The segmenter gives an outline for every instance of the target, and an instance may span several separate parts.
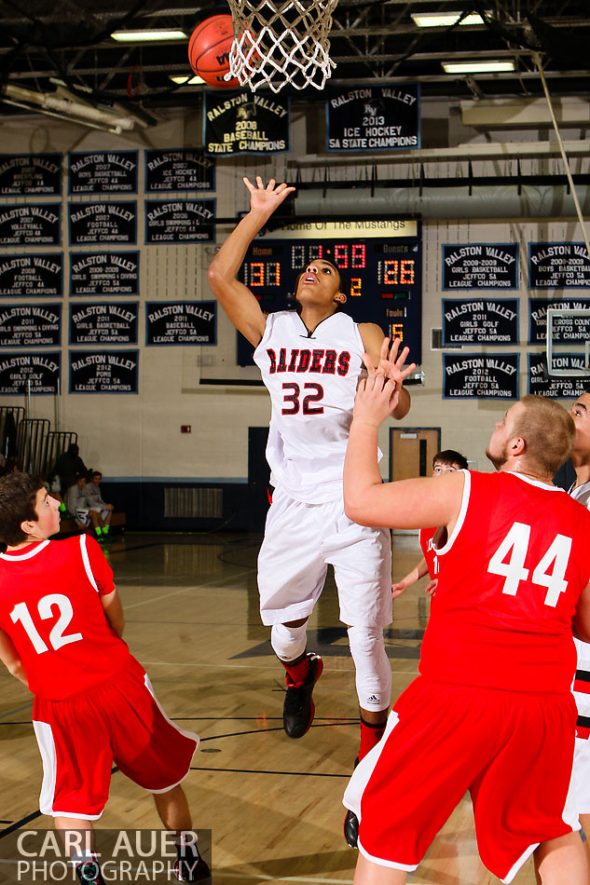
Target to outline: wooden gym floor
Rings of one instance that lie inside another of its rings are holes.
[[[268,643],[268,631],[259,622],[255,566],[260,537],[246,534],[144,535],[128,533],[124,540],[113,539],[107,547],[126,612],[126,642],[146,669],[165,711],[183,727],[200,733],[202,742],[185,785],[196,827],[212,829],[214,885],[248,883],[351,883],[357,854],[343,841],[341,799],[358,747],[357,711],[353,669],[342,625],[338,622],[335,590],[331,577],[310,623],[309,648],[324,655],[324,673],[315,691],[316,717],[313,728],[302,740],[289,740],[282,730],[283,679]],[[3,670],[0,674],[0,761],[1,771],[0,839],[16,827],[49,828],[52,820],[37,813],[42,768],[30,720],[30,701],[27,691]],[[477,856],[469,799],[464,799],[409,882],[445,885],[485,885],[498,881],[483,868]],[[415,676],[420,642],[429,611],[422,581],[395,603],[395,619],[386,640],[394,676],[394,697]],[[113,775],[110,800],[99,826],[148,828],[159,826],[151,798],[118,772]],[[402,577],[419,559],[417,537],[403,534],[394,540],[394,576]],[[517,885],[533,885],[534,876],[530,860],[514,881]]]

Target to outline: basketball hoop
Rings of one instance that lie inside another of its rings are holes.
[[[232,14],[235,37],[230,54],[230,76],[236,78],[242,86],[248,85],[253,92],[261,85],[267,85],[275,94],[288,84],[299,90],[312,86],[321,91],[335,66],[329,55],[329,36],[332,24],[332,14],[339,0],[228,0]]]

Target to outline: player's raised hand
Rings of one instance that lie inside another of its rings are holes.
[[[290,186],[283,182],[277,185],[275,179],[270,179],[266,186],[261,177],[257,176],[254,184],[246,177],[243,178],[244,183],[250,194],[250,200],[251,210],[265,213],[270,217],[287,196],[297,190],[294,186]]]
[[[397,388],[394,382],[389,381],[382,373],[376,370],[365,379],[361,380],[358,386],[353,413],[353,418],[363,423],[370,424],[377,427],[388,417],[395,408],[399,400],[399,395],[401,388]]]
[[[381,373],[387,378],[401,388],[406,378],[414,372],[416,368],[416,363],[405,364],[409,354],[409,348],[405,347],[401,348],[401,340],[398,338],[391,339],[385,338],[382,344],[379,363],[375,370]]]

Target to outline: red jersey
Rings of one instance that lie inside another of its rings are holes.
[[[12,640],[24,666],[30,690],[36,695],[51,700],[59,700],[87,689],[114,676],[129,660],[130,654],[126,644],[111,631],[99,597],[114,591],[113,573],[96,541],[86,534],[59,541],[42,541],[0,555],[0,627]]]
[[[419,530],[419,542],[426,564],[430,578],[433,580],[438,577],[438,562],[437,549],[434,543],[434,537],[437,531],[436,528],[425,528]]]
[[[461,511],[455,529],[445,545],[437,550],[442,566],[422,647],[420,671],[427,677],[440,681],[519,691],[536,692],[569,692],[577,662],[572,634],[572,621],[581,593],[590,580],[590,558],[587,554],[587,540],[590,535],[590,513],[561,490],[513,473],[484,474],[464,471],[465,481]]]

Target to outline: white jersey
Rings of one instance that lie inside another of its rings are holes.
[[[304,503],[324,503],[342,498],[343,467],[357,384],[362,368],[362,355],[365,350],[357,324],[346,314],[338,312],[325,319],[310,333],[296,311],[282,311],[268,315],[264,335],[254,354],[254,359],[261,371],[263,381],[271,396],[272,411],[266,455],[271,471],[271,484],[286,491],[289,496]]]

